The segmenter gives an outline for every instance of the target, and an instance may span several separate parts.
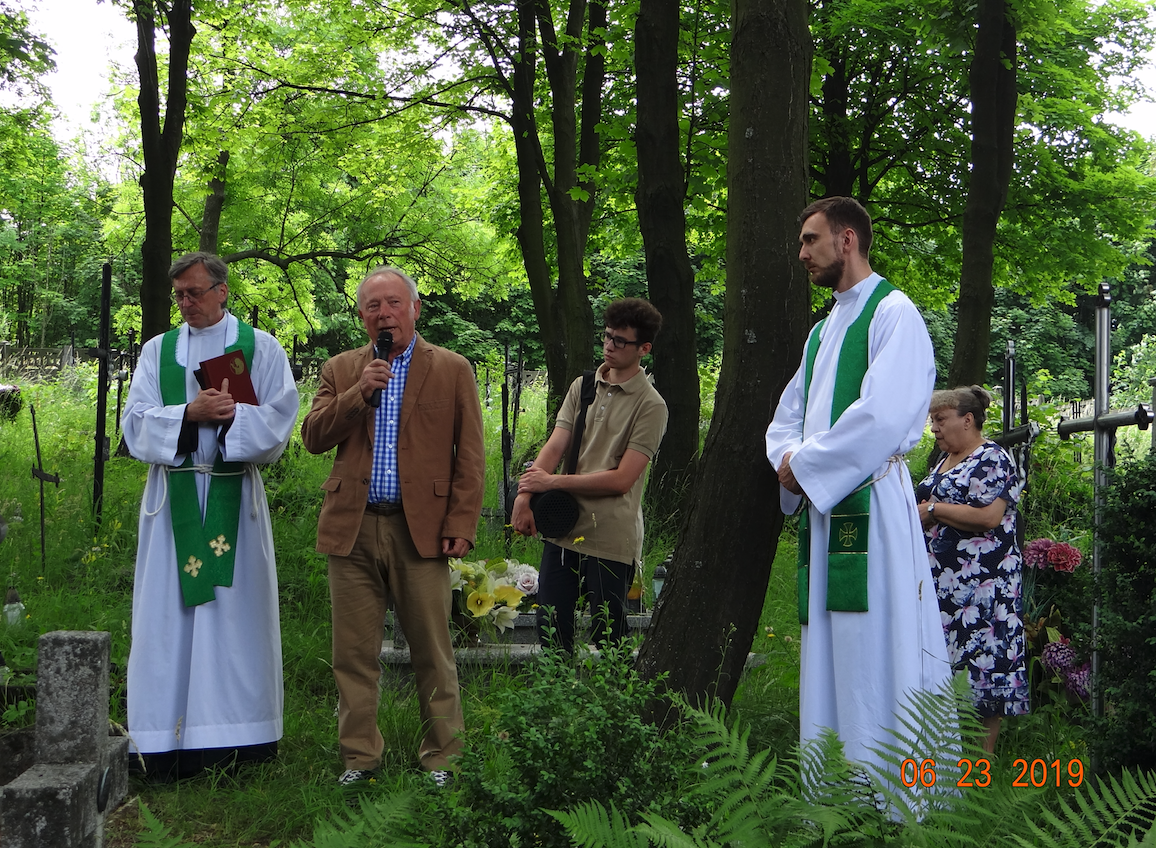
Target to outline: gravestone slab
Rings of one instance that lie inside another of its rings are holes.
[[[101,759],[108,740],[108,702],[110,635],[106,632],[74,631],[57,631],[41,635],[38,650],[36,730],[36,762],[41,763],[98,763]]]

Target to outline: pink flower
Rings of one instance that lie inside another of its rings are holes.
[[[1082,555],[1079,550],[1066,543],[1057,543],[1048,548],[1045,556],[1048,564],[1057,572],[1072,573],[1082,560]]]
[[[1077,668],[1068,670],[1064,675],[1064,682],[1070,692],[1083,700],[1087,700],[1090,693],[1091,680],[1090,661]]]
[[[1026,545],[1023,551],[1023,558],[1024,564],[1028,566],[1042,569],[1046,567],[1047,562],[1046,555],[1049,549],[1055,544],[1051,539],[1043,538],[1039,538],[1034,540]]]

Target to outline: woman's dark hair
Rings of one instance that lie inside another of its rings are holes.
[[[638,343],[653,343],[662,325],[662,317],[658,310],[647,300],[639,298],[624,298],[609,303],[604,312],[604,322],[606,327],[613,329],[633,328],[636,332]]]
[[[991,394],[981,386],[973,385],[969,387],[960,387],[953,389],[935,391],[932,395],[929,410],[931,414],[943,409],[954,409],[961,418],[970,412],[973,416],[978,429],[982,430],[986,415],[986,411],[992,400]]]

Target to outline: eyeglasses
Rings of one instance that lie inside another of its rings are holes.
[[[628,345],[638,346],[645,342],[637,341],[632,341],[613,334],[608,331],[604,331],[601,335],[601,340],[604,345],[608,341],[613,343],[614,349],[622,349]]]
[[[183,299],[198,301],[202,298],[210,291],[222,284],[218,282],[203,290],[175,290],[171,293],[170,297],[173,303],[179,306]]]

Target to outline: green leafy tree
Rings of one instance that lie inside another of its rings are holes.
[[[97,281],[103,256],[101,225],[108,203],[105,185],[79,160],[69,162],[47,129],[47,107],[42,106],[0,114],[0,125],[13,131],[0,133],[0,275],[0,336],[10,337],[17,345],[42,347],[67,344],[74,341],[82,345],[94,345],[96,323],[91,317],[99,313]],[[113,298],[118,302],[123,298],[118,286]]]
[[[0,88],[20,95],[31,93],[39,100],[48,100],[47,96],[40,77],[55,69],[54,52],[41,35],[33,31],[27,12],[14,7],[6,0],[0,3]]]
[[[972,119],[969,74],[979,35],[975,7],[931,0],[824,0],[813,7],[812,26],[816,42],[818,83],[813,90],[813,195],[848,194],[866,203],[877,224],[876,265],[926,308],[941,308],[961,295],[963,223],[970,176]],[[1151,216],[1153,181],[1145,172],[1146,144],[1105,119],[1108,112],[1125,111],[1137,94],[1134,71],[1144,61],[1153,38],[1146,4],[1129,0],[1095,3],[1078,0],[1009,3],[1005,16],[1016,24],[1015,63],[1010,62],[1010,43],[998,63],[1008,74],[1015,69],[1014,162],[992,244],[991,282],[1027,295],[1036,306],[1051,298],[1070,301],[1071,292],[1120,273],[1136,258]],[[955,314],[960,326],[984,328],[991,319],[989,300],[981,297],[974,311]],[[981,343],[980,363],[987,360],[987,347]]]
[[[486,205],[477,187],[484,176],[479,164],[484,146],[476,133],[462,133],[448,149],[438,127],[416,110],[384,116],[375,95],[349,96],[333,88],[337,81],[379,73],[378,58],[390,42],[382,37],[357,33],[357,20],[304,4],[248,6],[245,17],[225,5],[200,10],[200,31],[189,59],[186,118],[171,198],[172,253],[201,248],[219,252],[233,267],[233,307],[246,314],[258,306],[265,328],[314,338],[323,348],[344,347],[361,339],[348,282],[378,263],[399,264],[412,272],[427,293],[455,287],[475,293],[486,284],[503,293],[511,283],[506,250],[494,246],[498,236],[480,214]],[[150,208],[132,185],[121,189],[117,237],[122,245],[134,241],[140,224],[139,207]],[[129,136],[123,142],[131,152],[139,143]]]

